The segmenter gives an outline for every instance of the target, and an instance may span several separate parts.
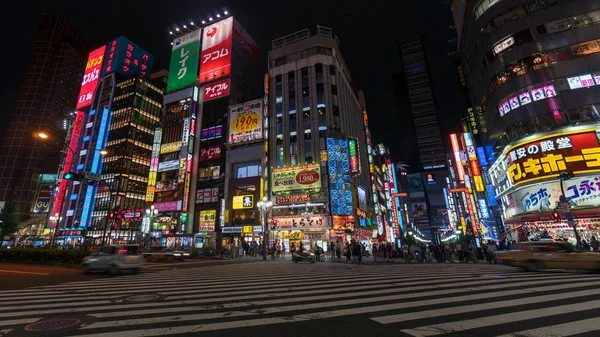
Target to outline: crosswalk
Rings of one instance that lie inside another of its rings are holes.
[[[365,326],[368,331],[359,335],[377,335],[377,327],[395,331],[397,336],[540,336],[600,335],[600,275],[560,272],[528,273],[493,265],[431,264],[405,265],[294,264],[288,261],[268,261],[171,270],[147,271],[139,275],[126,275],[118,277],[99,277],[93,280],[18,290],[0,291],[0,336],[23,336],[25,332],[45,331],[50,336],[110,337],[199,335],[208,336],[243,328],[244,335],[252,336],[252,329],[268,327],[272,332],[297,323],[306,329],[306,335],[319,336],[318,329],[324,324],[346,322]],[[309,333],[313,326],[317,332]]]

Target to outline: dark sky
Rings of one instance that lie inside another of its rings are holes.
[[[400,69],[396,40],[420,34],[424,37],[436,99],[444,133],[455,127],[459,112],[463,109],[460,103],[458,81],[452,57],[446,55],[456,47],[447,41],[455,37],[449,6],[442,0],[402,1],[391,6],[393,2],[376,0],[315,1],[311,0],[297,1],[267,0],[194,1],[190,0],[165,1],[161,0],[45,1],[34,0],[11,2],[12,11],[2,11],[0,22],[1,32],[15,40],[7,44],[13,51],[3,53],[3,77],[1,92],[1,113],[4,117],[11,112],[33,42],[41,13],[63,13],[95,48],[115,37],[123,35],[155,55],[154,70],[167,67],[170,55],[168,28],[173,24],[198,21],[225,8],[236,17],[261,47],[262,63],[266,72],[268,51],[272,40],[305,28],[313,29],[318,25],[330,27],[339,38],[342,55],[356,80],[358,88],[362,88],[365,92],[374,141],[388,144],[395,159],[402,159],[402,149],[415,144],[402,144],[399,134],[408,127],[401,122],[395,107],[391,81],[392,74]]]

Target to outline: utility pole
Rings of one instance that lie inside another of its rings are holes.
[[[572,215],[566,198],[564,189],[563,182],[569,180],[574,177],[574,173],[571,171],[564,171],[559,174],[561,191],[561,195],[560,199],[561,203],[561,207],[565,213],[565,218],[568,222],[568,224],[572,226],[577,241],[576,246],[579,247],[581,246],[581,239],[579,234],[577,230],[577,226]]]

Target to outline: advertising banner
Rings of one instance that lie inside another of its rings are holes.
[[[219,189],[220,188],[217,187],[213,188],[199,189],[196,193],[196,202],[197,204],[201,203],[205,203],[218,202],[219,194]]]
[[[178,141],[174,142],[161,145],[160,148],[160,154],[162,154],[179,151],[181,149],[182,145],[182,141]]]
[[[226,77],[230,74],[231,60],[231,54],[233,31],[233,17],[229,17],[204,28],[202,43],[202,49],[199,79],[201,84],[210,81]]]
[[[40,174],[40,184],[55,184],[57,181],[57,174]]]
[[[355,221],[355,217],[353,216],[344,216],[334,215],[333,217],[332,215],[333,225],[333,229],[336,230],[350,230],[354,229]]]
[[[583,172],[597,170],[600,166],[600,149],[594,128],[582,131],[572,132],[564,132],[559,135],[544,136],[531,141],[513,146],[505,151],[509,162],[508,174],[510,181],[516,185],[541,178],[558,175],[563,171]]]
[[[222,230],[222,233],[242,233],[243,227],[239,226],[231,226],[227,227],[224,227],[220,230]]]
[[[205,148],[201,148],[200,151],[200,161],[204,160],[219,159],[221,156],[221,145],[214,145],[216,146],[212,146]]]
[[[198,70],[200,49],[200,44],[202,29],[198,29],[194,31],[173,40],[171,58],[166,92],[169,93],[194,85],[196,83]]]
[[[215,231],[216,215],[216,210],[201,210],[199,216],[199,231],[204,232],[211,231]]]
[[[155,208],[158,212],[162,212],[177,211],[181,210],[182,204],[182,200],[178,200],[176,201],[158,202],[153,204]]]
[[[274,217],[273,225],[271,229],[274,230],[306,229],[327,229],[331,228],[331,224],[327,215],[311,214],[313,215],[284,216],[280,216]]]
[[[230,79],[228,78],[223,80],[208,84],[204,88],[204,102],[223,97],[228,96],[229,94]]]
[[[143,78],[148,77],[152,69],[153,61],[153,56],[145,50],[126,38],[122,36],[108,43],[105,54],[105,61],[103,67],[102,76],[105,76],[111,73],[116,72],[129,77],[139,76]]]
[[[297,203],[304,202],[312,200],[311,199],[309,194],[297,194],[299,195],[294,195],[276,196],[276,204],[282,204]]]
[[[212,139],[221,138],[222,136],[222,125],[206,128],[201,130],[201,140],[208,140]]]
[[[91,105],[94,92],[98,82],[103,63],[106,46],[103,46],[93,51],[89,55],[84,73],[76,107],[77,110],[84,108]]]
[[[38,198],[35,204],[34,208],[33,213],[44,213],[48,212],[49,208],[49,206],[50,198]]]
[[[175,180],[171,180],[158,182],[156,184],[155,190],[156,192],[160,192],[176,190],[178,186],[176,178]]]
[[[408,188],[409,196],[412,198],[421,198],[425,196],[424,191],[423,181],[421,175],[421,174],[416,173],[418,174],[409,174],[407,178],[408,180]]]
[[[241,209],[252,209],[254,206],[254,196],[252,195],[242,195],[238,196],[233,196],[232,203],[232,207],[234,210]]]
[[[354,206],[353,197],[353,190],[351,184],[351,175],[349,155],[348,144],[348,140],[342,139],[326,138],[328,160],[327,161],[328,165],[331,213],[339,215],[352,215]]]
[[[263,110],[262,99],[260,99],[233,106],[229,108],[229,129],[228,142],[231,144],[243,143],[255,141],[263,139],[263,124],[262,120]]]
[[[274,168],[272,171],[272,192],[276,193],[281,192],[298,190],[319,189],[321,188],[320,164],[308,164],[303,166],[298,166],[279,168]]]
[[[179,160],[175,159],[176,160],[172,160],[164,162],[160,162],[158,165],[158,172],[162,172],[166,171],[175,170],[179,168]]]

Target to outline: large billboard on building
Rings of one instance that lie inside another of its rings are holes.
[[[192,86],[196,83],[199,63],[200,43],[202,30],[199,29],[194,31],[173,40],[171,57],[167,87],[167,93],[175,91]]]
[[[258,99],[245,103],[229,107],[229,126],[228,143],[233,144],[244,143],[262,140],[263,138],[263,99]]]
[[[342,215],[346,215],[350,216],[354,214],[353,199],[353,190],[351,184],[351,171],[349,153],[349,142],[345,139],[326,138],[327,148],[327,155],[331,211],[331,214]]]
[[[271,229],[274,230],[282,230],[305,229],[327,229],[331,228],[330,216],[323,214],[311,214],[309,215],[281,216],[274,217],[273,222]]]
[[[510,147],[504,151],[509,163],[508,172],[508,177],[515,186],[529,181],[558,176],[563,171],[569,171],[580,173],[599,170],[600,166],[600,148],[595,128],[583,130],[572,131],[537,137]]]
[[[317,190],[321,188],[321,183],[320,164],[305,164],[307,165],[279,168],[272,169],[272,192],[276,193],[283,192],[301,190]]]
[[[233,29],[233,17],[229,17],[204,28],[203,32],[202,47],[202,51],[200,61],[200,67],[199,82],[203,83],[230,76]]]
[[[135,44],[126,38],[122,36],[108,43],[105,54],[102,72],[102,76],[105,76],[111,73],[116,72],[129,77],[139,76],[145,78],[149,76],[152,69],[153,61],[153,56],[148,52]]]
[[[94,92],[97,86],[104,59],[104,57],[106,46],[103,46],[93,51],[89,55],[83,77],[80,91],[77,104],[75,109],[81,109],[91,105]]]
[[[505,211],[504,218],[509,218],[521,214],[534,212],[551,211],[560,206],[561,187],[560,186],[561,182],[558,180],[525,186],[501,198]],[[563,182],[562,182],[566,198],[570,208],[582,208],[595,207],[600,205],[600,174],[579,177]]]

